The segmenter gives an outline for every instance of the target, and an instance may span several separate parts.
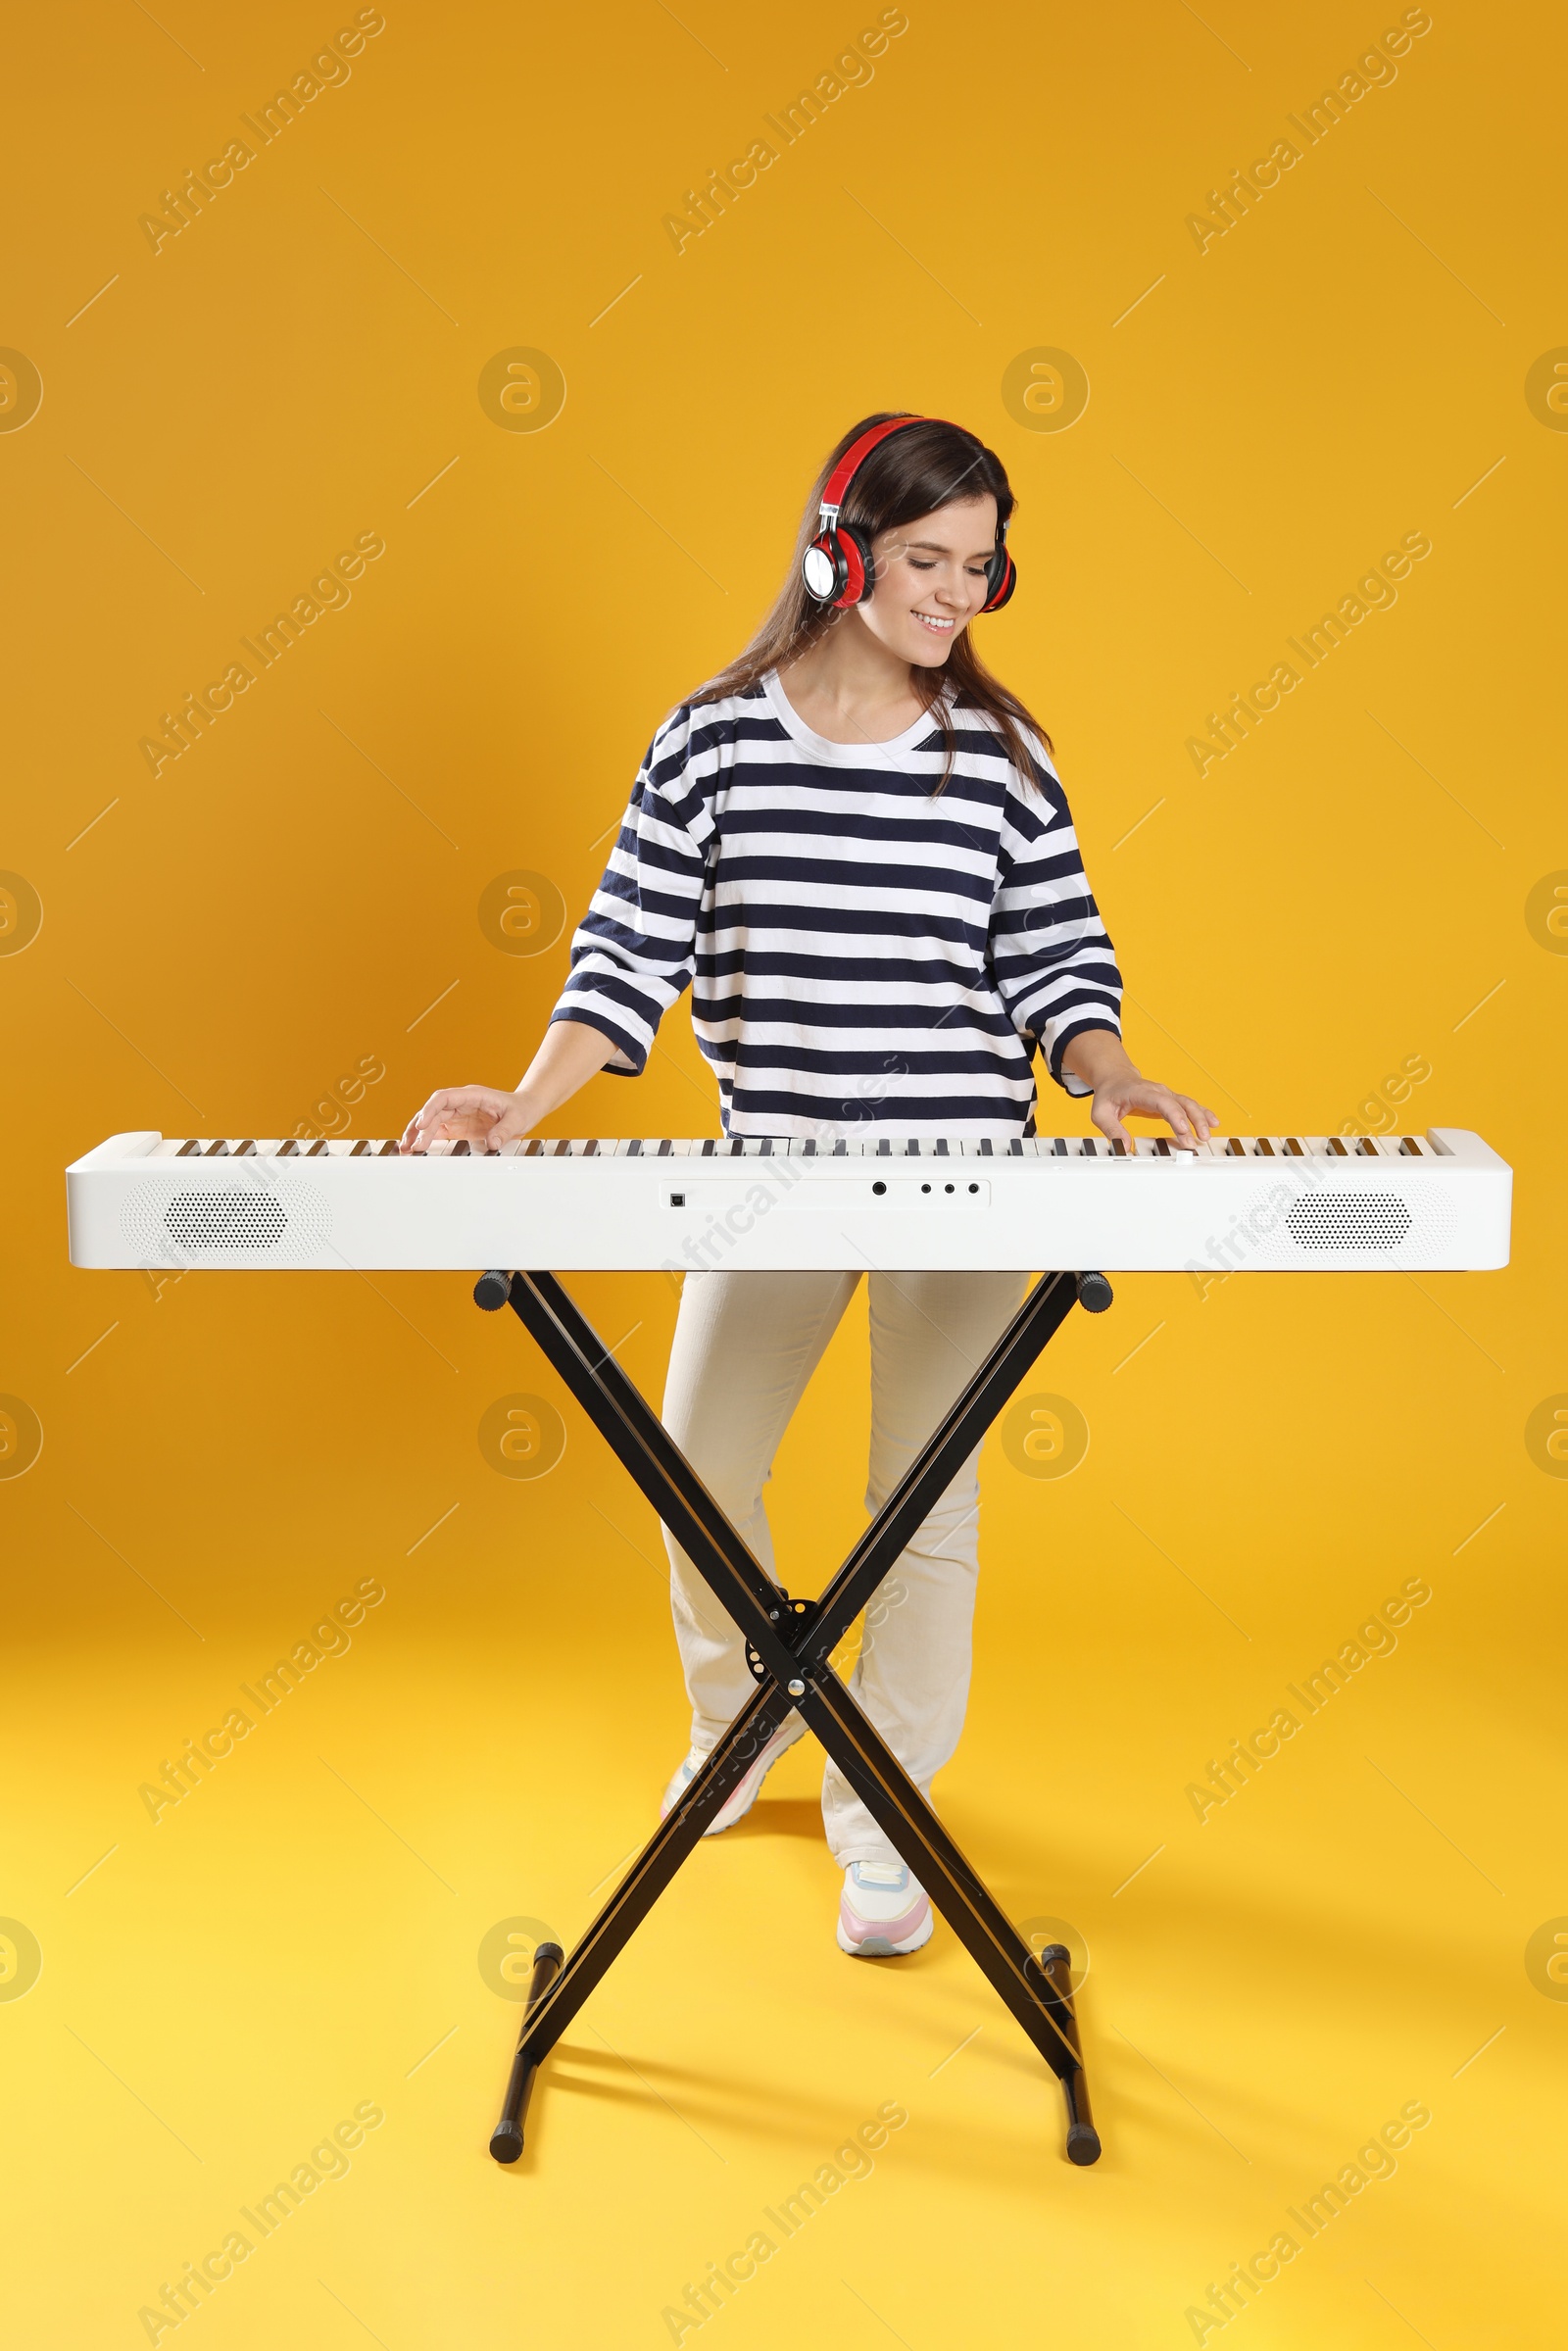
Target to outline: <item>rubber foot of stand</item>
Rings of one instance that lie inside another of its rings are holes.
[[[1069,2162],[1079,2166],[1088,2166],[1099,2160],[1102,2149],[1099,2135],[1091,2125],[1083,2123],[1070,2125],[1066,2140],[1066,2151]]]
[[[518,2160],[523,2150],[522,2132],[516,2125],[503,2124],[497,2128],[489,2143],[489,2152],[499,2164],[512,2164]]]
[[[474,1290],[474,1301],[484,1310],[494,1312],[509,1303],[511,1293],[511,1275],[501,1270],[488,1270],[479,1277]]]

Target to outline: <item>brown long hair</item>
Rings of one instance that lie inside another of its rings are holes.
[[[887,437],[869,453],[853,477],[840,518],[870,537],[926,515],[958,499],[991,494],[997,503],[999,548],[1016,503],[1001,460],[972,433],[940,419],[922,419]],[[821,493],[842,456],[866,430],[908,412],[879,412],[851,426],[828,457],[807,502],[789,573],[773,605],[744,651],[689,698],[693,708],[752,689],[766,672],[797,660],[848,614],[813,602],[802,578],[802,556],[818,533]],[[971,624],[957,638],[941,667],[910,666],[910,684],[928,714],[934,713],[944,736],[947,762],[934,792],[946,787],[957,749],[953,710],[977,709],[992,720],[1021,780],[1032,783],[1031,762],[1019,729],[1030,727],[1050,752],[1051,738],[1022,703],[990,672],[975,650]]]

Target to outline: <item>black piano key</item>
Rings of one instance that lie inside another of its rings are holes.
[[[847,1155],[847,1140],[839,1139],[834,1143],[832,1155]]]
[[[1289,1137],[1286,1140],[1286,1150],[1288,1154],[1294,1156],[1306,1156],[1302,1144],[1298,1138]]]
[[[209,1145],[207,1151],[199,1155],[210,1156],[222,1156],[229,1155],[226,1140],[219,1139]]]
[[[1170,1157],[1172,1149],[1171,1144],[1167,1138],[1157,1138],[1155,1147],[1157,1155],[1164,1157]]]
[[[374,1155],[381,1158],[400,1156],[400,1151],[398,1140],[392,1139],[381,1142],[375,1149]]]
[[[1357,1146],[1357,1151],[1360,1155],[1377,1156],[1378,1154],[1375,1141],[1368,1137],[1360,1140]]]
[[[1421,1145],[1416,1139],[1407,1137],[1401,1140],[1400,1151],[1402,1155],[1421,1156]]]
[[[1226,1144],[1226,1151],[1228,1155],[1239,1156],[1245,1156],[1246,1152],[1244,1144],[1239,1137],[1231,1137]]]
[[[942,1156],[949,1156],[949,1142],[945,1139],[937,1139],[933,1145],[935,1155]]]
[[[1329,1150],[1334,1155],[1343,1156],[1348,1155],[1344,1142],[1337,1137],[1329,1139]]]
[[[807,1138],[802,1145],[802,1155],[812,1156],[816,1154],[817,1145],[815,1138]]]
[[[655,1155],[661,1157],[671,1155],[671,1140],[666,1138],[659,1141],[657,1151]]]
[[[193,1139],[184,1142],[176,1155],[181,1157],[191,1155],[200,1155],[199,1140]]]
[[[1023,1156],[1023,1144],[1020,1138],[1012,1138],[1008,1145],[1008,1155]]]

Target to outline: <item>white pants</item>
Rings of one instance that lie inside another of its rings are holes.
[[[769,1574],[777,1580],[762,1492],[787,1424],[861,1277],[853,1273],[710,1271],[685,1275],[662,1413],[669,1432]],[[851,1687],[859,1704],[923,1793],[953,1753],[962,1727],[971,1671],[971,1632],[978,1563],[978,1449],[969,1457],[890,1572],[867,1613],[865,1636]],[[873,1403],[867,1510],[879,1508],[1021,1303],[1026,1279],[1015,1274],[924,1272],[868,1275]],[[707,1752],[755,1691],[742,1638],[687,1557],[668,1538],[674,1625],[693,1713],[692,1744]],[[827,1839],[839,1863],[900,1858],[832,1763],[824,1775],[823,1809]]]

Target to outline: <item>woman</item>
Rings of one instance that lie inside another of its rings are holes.
[[[527,1134],[600,1070],[640,1074],[662,1016],[689,984],[699,1043],[717,1076],[725,1133],[751,1137],[944,1137],[1004,1142],[1034,1132],[1033,1053],[1113,1139],[1133,1112],[1164,1120],[1184,1148],[1207,1138],[1214,1113],[1138,1073],[1119,1042],[1120,978],[1082,867],[1047,734],[980,662],[968,625],[1012,593],[1005,535],[1015,502],[998,457],[955,424],[899,415],[865,418],[836,448],[808,506],[792,574],[750,647],[663,722],[645,757],[613,855],[573,944],[570,974],[540,1048],[514,1095],[475,1086],[436,1092],[408,1128],[405,1150],[447,1137],[496,1145]],[[685,1276],[664,1400],[665,1425],[770,1573],[773,1560],[761,1492],[789,1418],[859,1281],[858,1274],[714,1270]],[[968,1460],[884,1585],[855,1674],[858,1701],[923,1792],[955,1749],[967,1701],[977,1562],[978,1455]],[[868,1507],[878,1507],[1022,1300],[1022,1275],[936,1272],[868,1274],[873,1390]],[[822,1794],[827,1840],[845,1873],[837,1941],[855,1956],[912,1952],[932,1935],[929,1899],[831,1764]],[[667,1812],[754,1689],[742,1646],[682,1552],[670,1545],[674,1624],[693,1712],[691,1751],[665,1790]],[[750,1809],[769,1766],[804,1731],[798,1715],[767,1745],[708,1833],[725,1830]]]

